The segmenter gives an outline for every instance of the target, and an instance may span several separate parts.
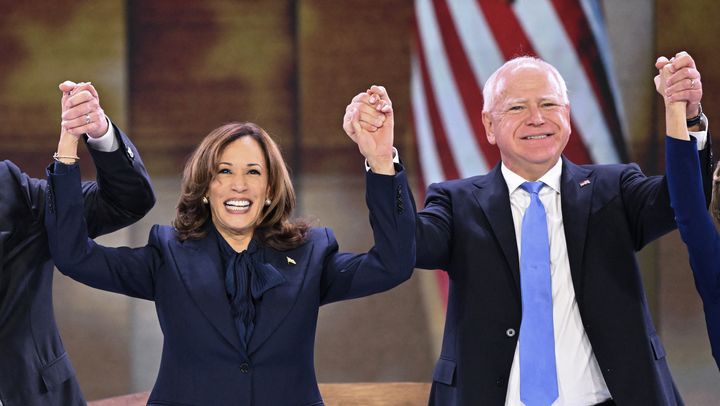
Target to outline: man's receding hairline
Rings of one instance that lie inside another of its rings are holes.
[[[516,72],[522,69],[529,69],[536,68],[553,78],[555,83],[558,88],[560,98],[565,102],[569,103],[566,87],[563,86],[564,80],[557,69],[549,63],[539,58],[528,56],[523,56],[508,61],[495,71],[488,81],[493,81],[490,84],[495,88],[491,90],[492,97],[489,99],[493,102],[487,105],[487,111],[484,107],[483,110],[489,112],[495,108],[499,99],[504,92],[506,79],[505,75]]]

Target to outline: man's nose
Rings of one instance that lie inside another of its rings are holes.
[[[530,106],[528,110],[527,125],[540,125],[544,124],[544,118],[542,110],[539,106]]]

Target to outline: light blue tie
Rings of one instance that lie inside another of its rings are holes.
[[[521,241],[520,272],[522,304],[522,318],[519,337],[520,345],[520,397],[525,406],[549,406],[558,398],[558,391],[553,326],[552,289],[550,267],[550,249],[545,209],[538,195],[544,184],[540,182],[525,182],[520,186],[530,194],[531,200],[522,220]]]

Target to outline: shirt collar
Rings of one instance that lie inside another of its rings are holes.
[[[557,163],[554,166],[538,179],[557,193],[560,193],[560,188],[562,169],[562,159],[558,159]],[[508,168],[505,164],[501,162],[501,171],[508,188],[509,193],[511,194],[526,181],[528,181]]]

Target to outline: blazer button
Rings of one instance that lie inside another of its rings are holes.
[[[243,373],[248,373],[250,370],[250,365],[247,363],[242,363],[240,366],[240,372]]]
[[[503,387],[505,385],[505,381],[503,377],[499,377],[496,381],[496,386],[499,387]]]
[[[506,336],[509,337],[514,337],[516,333],[515,329],[511,328],[510,328],[506,330]]]

